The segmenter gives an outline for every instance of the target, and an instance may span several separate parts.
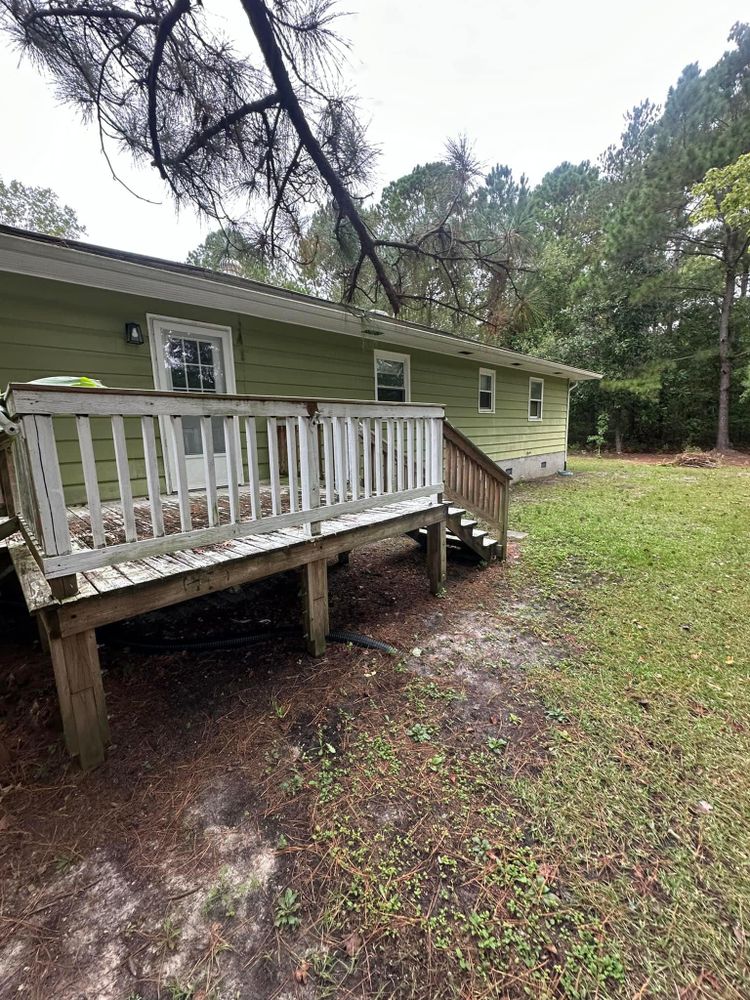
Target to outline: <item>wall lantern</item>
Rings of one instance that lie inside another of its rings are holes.
[[[142,345],[144,341],[143,333],[139,324],[134,322],[125,322],[125,340],[127,344],[134,345]]]

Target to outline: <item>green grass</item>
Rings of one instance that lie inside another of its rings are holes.
[[[694,470],[580,459],[573,477],[514,489],[511,526],[528,532],[520,558],[502,572],[483,574],[476,629],[466,625],[465,595],[452,606],[457,623],[456,648],[421,637],[422,657],[381,663],[363,693],[331,730],[323,726],[303,753],[279,753],[269,771],[269,787],[278,791],[268,810],[288,826],[294,851],[287,884],[293,885],[294,927],[279,928],[291,946],[306,953],[318,997],[385,996],[407,1000],[488,1000],[499,997],[580,1000],[699,1000],[748,997],[745,933],[750,934],[750,689],[746,648],[750,645],[750,469]],[[465,690],[469,676],[478,678],[479,688]],[[418,674],[431,662],[431,677]]]
[[[559,744],[539,777],[519,779],[514,790],[529,813],[535,835],[575,896],[600,916],[625,965],[624,995],[674,997],[680,987],[698,988],[691,996],[748,996],[748,970],[745,934],[750,934],[750,686],[748,682],[750,634],[750,469],[699,470],[580,459],[572,465],[577,477],[548,486],[526,485],[514,491],[512,527],[530,532],[512,579],[518,590],[531,586],[537,596],[537,624],[551,638],[572,637],[581,651],[552,669],[538,669],[532,679],[542,699],[566,714],[569,740]]]

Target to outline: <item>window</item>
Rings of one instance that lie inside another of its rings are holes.
[[[231,328],[192,320],[147,314],[155,388],[181,393],[236,393]],[[201,416],[185,415],[182,419],[182,437],[189,489],[205,486],[205,471]],[[226,447],[223,418],[214,416],[211,421],[217,485],[227,485]],[[175,442],[168,419],[160,417],[161,436],[166,448],[166,470],[169,490],[173,489],[176,464]],[[239,446],[239,430],[236,441]]]
[[[405,402],[410,400],[410,356],[388,352],[374,351],[376,399],[381,402]]]
[[[544,379],[529,378],[529,393],[528,416],[529,420],[541,421],[543,414],[543,403]]]
[[[479,375],[478,410],[481,413],[494,413],[495,409],[495,381],[496,375],[495,371],[490,369],[480,368]]]

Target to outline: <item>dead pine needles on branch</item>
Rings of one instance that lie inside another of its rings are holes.
[[[489,284],[512,276],[504,239],[485,236],[466,227],[463,209],[478,173],[466,142],[450,143],[447,153],[455,187],[450,196],[417,230],[396,236],[378,231],[377,219],[363,208],[376,157],[354,99],[339,72],[346,46],[335,29],[338,13],[332,0],[237,0],[237,11],[253,32],[246,52],[227,36],[225,26],[198,0],[54,3],[31,0],[0,0],[0,24],[29,58],[51,77],[60,97],[98,125],[102,147],[111,162],[112,147],[155,169],[178,205],[189,205],[234,233],[264,258],[299,267],[316,242],[302,239],[312,211],[323,208],[331,213],[333,240],[347,244],[347,265],[342,300],[367,306],[383,304],[394,314],[422,303],[483,323],[488,313],[465,299],[462,274],[483,272]],[[416,265],[434,268],[439,278],[434,288],[421,288],[409,278]]]

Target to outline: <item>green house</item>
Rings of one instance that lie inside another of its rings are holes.
[[[0,386],[52,376],[88,376],[112,387],[343,399],[442,403],[448,420],[515,480],[554,474],[565,467],[570,386],[577,382],[598,377],[595,373],[467,340],[453,335],[232,276],[185,265],[0,227]],[[202,448],[197,420],[185,419],[183,428],[189,476],[200,478]],[[65,430],[60,445],[63,476],[69,499],[84,499],[77,461],[67,448]],[[116,495],[115,458],[95,436],[104,498]],[[146,476],[138,440],[129,451],[136,481]],[[166,489],[173,487],[169,454],[162,472]],[[220,434],[215,442],[220,465]]]

